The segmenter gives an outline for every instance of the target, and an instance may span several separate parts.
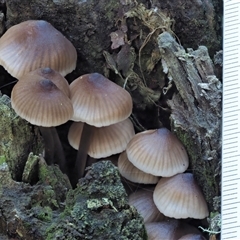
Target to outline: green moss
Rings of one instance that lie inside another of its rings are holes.
[[[54,240],[55,239],[93,239],[97,240],[108,239],[128,239],[135,240],[147,239],[142,217],[140,217],[135,208],[130,207],[127,202],[127,195],[121,182],[118,170],[110,161],[104,161],[93,165],[89,170],[89,171],[85,178],[81,179],[76,189],[69,191],[67,196],[64,214],[59,217],[57,221],[49,227],[46,233],[46,239]]]
[[[4,155],[0,156],[0,165],[6,162],[6,159]]]
[[[43,145],[39,136],[32,126],[27,122],[16,115],[15,111],[11,107],[10,98],[4,95],[0,97],[0,140],[0,156],[4,156],[5,160],[9,167],[12,176],[14,180],[21,180],[23,170],[27,159],[31,149],[37,155],[43,151]]]
[[[189,169],[191,169],[192,173],[193,173],[195,178],[200,186],[204,194],[206,200],[210,208],[210,210],[213,210],[213,198],[219,195],[218,188],[218,180],[215,176],[215,172],[216,166],[210,161],[202,159],[202,155],[201,157],[202,151],[201,146],[200,146],[196,143],[199,141],[193,141],[192,137],[188,135],[189,134],[185,132],[180,129],[176,129],[176,134],[178,137],[182,142],[186,148],[190,161]]]
[[[53,216],[52,210],[51,208],[47,206],[44,207],[38,206],[32,208],[32,212],[34,212],[35,217],[42,221],[47,222],[53,221],[52,220],[52,214]]]

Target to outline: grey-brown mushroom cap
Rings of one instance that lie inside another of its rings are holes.
[[[18,115],[32,124],[39,126],[47,127],[51,127],[60,125],[68,121],[72,116],[73,112],[73,108],[70,99],[51,81],[47,79],[37,80],[35,81],[32,79],[28,81],[18,81],[14,87],[11,94],[11,103],[13,108]]]
[[[158,182],[159,178],[159,177],[146,173],[137,168],[128,160],[126,152],[126,150],[119,155],[118,164],[118,168],[121,175],[128,180],[135,183],[146,184],[155,184]]]
[[[13,26],[7,30],[5,34],[0,39],[0,63],[13,77],[18,78],[29,72],[42,67],[49,67],[60,73],[63,77],[74,70],[76,66],[77,56],[76,50],[70,41],[60,32],[49,23],[43,20],[28,20]]]
[[[185,235],[178,239],[179,240],[206,240],[206,238],[199,234],[188,234],[186,235]]]
[[[148,240],[177,240],[181,237],[187,234],[194,233],[200,234],[199,230],[192,226],[188,224],[175,219],[168,219],[170,220],[165,220],[157,222],[146,223],[145,225],[148,236]]]
[[[143,218],[145,223],[153,222],[157,222],[164,219],[166,217],[158,210],[153,201],[153,189],[143,189],[145,190],[141,190],[131,193],[129,196],[129,205],[131,205],[135,207]]]
[[[181,173],[183,174],[178,174],[174,176],[166,178],[161,178],[155,188],[153,196],[154,202],[157,207],[164,215],[172,218],[181,219],[189,218],[202,219],[206,218],[209,214],[208,207],[205,199],[202,192],[191,173]]]
[[[73,105],[74,110],[74,114],[72,120],[77,121],[85,122],[89,124],[97,127],[101,127],[110,125],[124,120],[128,118],[131,114],[133,105],[131,96],[126,90],[119,86],[102,75],[98,73],[93,73],[89,74],[86,74],[74,80],[70,85],[71,98]]]
[[[107,157],[121,152],[125,150],[127,145],[130,140],[135,134],[133,125],[130,119],[124,119],[126,120],[111,125],[99,128],[92,126],[93,132],[91,138],[91,140],[88,151],[88,155],[92,157],[97,159]],[[73,148],[78,149],[83,128],[84,122],[74,122],[69,129],[68,138],[69,143]]]
[[[135,166],[139,169],[145,172],[156,176],[169,177],[179,173],[183,172],[187,169],[189,164],[189,160],[185,149],[183,145],[177,137],[166,128],[161,128],[154,130],[149,130],[136,134],[131,140],[128,145],[126,150],[129,161]]]
[[[48,67],[44,68],[39,68],[32,71],[24,75],[17,80],[22,81],[31,81],[32,78],[35,81],[44,79],[48,79],[54,83],[59,89],[69,97],[70,97],[70,90],[69,85],[66,79],[59,73],[52,69]]]

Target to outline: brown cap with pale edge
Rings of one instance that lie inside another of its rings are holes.
[[[132,99],[129,93],[124,89],[98,73],[90,73],[82,76],[74,80],[70,85],[71,99],[73,104],[74,110],[74,114],[72,120],[85,122],[91,125],[98,127],[107,126],[124,120],[129,117],[132,111]]]
[[[94,158],[101,158],[113,155],[121,152],[126,149],[127,144],[134,135],[134,129],[132,123],[129,119],[123,121],[109,126],[98,128],[94,127],[88,152],[88,155]],[[69,129],[68,138],[70,144],[73,148],[78,149],[82,131],[84,123],[80,122],[74,122]]]
[[[131,205],[135,207],[143,218],[145,223],[154,222],[156,222],[164,219],[166,217],[161,213],[159,211],[153,201],[153,191],[150,190],[152,189],[148,189],[146,190],[141,190],[134,192],[129,195],[129,205]]]
[[[30,78],[17,82],[12,91],[11,98],[12,107],[16,112],[19,116],[33,124],[39,126],[48,127],[57,126],[62,124],[68,121],[72,116],[73,112],[73,108],[70,100],[53,82],[48,79],[41,78],[41,80],[37,79]]]
[[[20,81],[28,79],[30,80],[30,78],[33,79],[40,79],[38,80],[44,79],[48,79],[52,81],[59,89],[69,97],[70,97],[70,90],[69,85],[66,79],[59,73],[52,69],[48,67],[44,68],[39,68],[24,75],[23,77],[19,78]],[[33,76],[34,74],[34,78]]]
[[[10,74],[16,78],[19,78],[26,73],[41,67],[50,67],[59,72],[63,77],[74,70],[76,66],[77,56],[76,50],[70,41],[65,37],[49,23],[43,20],[29,20],[16,25],[15,25],[7,30],[7,32],[0,38],[0,63]]]
[[[206,240],[206,238],[199,234],[189,234],[185,235],[182,237],[177,240]]]
[[[159,177],[146,173],[142,171],[137,168],[128,160],[126,152],[124,150],[124,152],[120,154],[118,161],[118,168],[121,175],[128,180],[132,182],[144,184],[155,184],[158,182],[159,178]]]
[[[166,216],[178,219],[179,218],[188,218],[203,219],[209,215],[207,204],[201,191],[199,187],[193,177],[193,174],[189,173],[183,173],[167,178],[161,178],[155,188],[154,192],[153,197],[155,204],[161,213],[162,213]]]
[[[169,177],[175,175],[175,174],[184,172],[188,168],[189,162],[187,154],[183,145],[177,138],[175,135],[165,128],[161,128],[156,130],[149,130],[136,134],[131,140],[128,145],[126,150],[129,161],[133,163],[136,167],[145,172],[157,176]]]
[[[148,240],[177,240],[184,235],[191,233],[195,233],[199,234],[200,232],[198,229],[188,224],[175,219],[170,219],[168,220],[164,220],[159,222],[155,222],[147,223],[145,225],[148,236]]]

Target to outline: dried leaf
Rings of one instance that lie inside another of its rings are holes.
[[[115,72],[115,74],[118,74],[117,66],[116,63],[111,54],[106,51],[103,51],[103,56],[104,56],[107,63],[108,67],[109,68]]]
[[[119,30],[116,31],[111,33],[110,35],[112,43],[111,47],[112,49],[116,49],[125,44],[124,37],[125,35],[123,31]]]
[[[127,44],[125,44],[121,49],[117,55],[116,61],[118,68],[119,72],[121,69],[123,76],[127,77],[126,76],[128,75],[129,71],[133,69],[134,64],[136,57],[134,50],[135,49],[131,47]]]

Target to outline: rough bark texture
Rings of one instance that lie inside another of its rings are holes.
[[[192,0],[194,1],[180,0],[175,1],[167,0],[161,1],[153,0],[153,5],[160,7],[161,9],[170,14],[171,18],[175,19],[175,26],[174,31],[180,40],[183,47],[196,49],[200,45],[204,45],[208,47],[211,58],[221,47],[222,38],[220,34],[221,30],[222,6],[222,1],[208,0]]]
[[[5,95],[0,96],[0,138],[0,163],[6,162],[7,163],[12,174],[12,178],[15,180],[20,181],[22,180],[22,175],[25,164],[27,159],[30,152],[40,153],[43,152],[43,144],[41,144],[41,138],[38,132],[34,127],[29,124],[24,120],[17,116],[15,112],[11,107],[10,99]]]
[[[168,103],[172,110],[171,117],[172,127],[187,148],[191,161],[190,170],[192,170],[199,183],[202,187],[211,211],[221,209],[215,209],[214,202],[214,197],[219,196],[220,192],[219,180],[220,174],[220,157],[221,143],[220,139],[221,113],[221,83],[215,76],[213,68],[213,64],[208,54],[207,48],[203,46],[194,51],[190,48],[187,53],[183,47],[179,45],[169,33],[166,32],[159,35],[158,41],[161,54],[168,76],[174,83],[178,91]]]

